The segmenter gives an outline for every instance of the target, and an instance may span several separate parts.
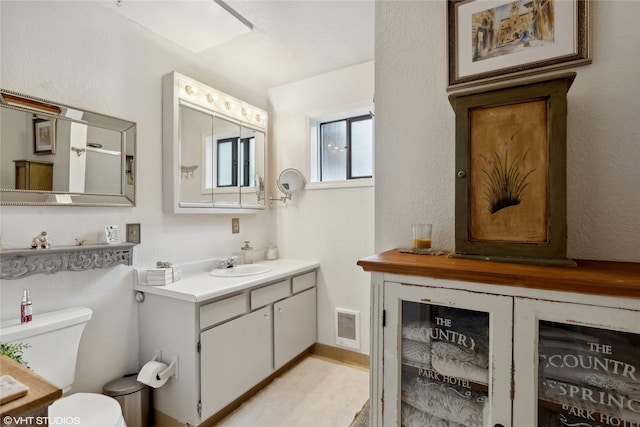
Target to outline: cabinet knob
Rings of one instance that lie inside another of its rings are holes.
[[[283,310],[283,308],[279,307],[278,310],[280,312],[284,311]]]
[[[462,170],[461,170],[457,172],[457,176],[460,178],[464,178],[466,176],[466,172]],[[503,426],[497,425],[495,426],[497,427],[501,427]]]
[[[265,314],[264,315],[265,318],[269,318],[271,316],[267,313]]]

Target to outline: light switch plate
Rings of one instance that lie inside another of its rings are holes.
[[[232,234],[236,234],[240,232],[240,229],[239,218],[232,218]]]
[[[132,243],[141,243],[140,224],[138,223],[136,224],[127,224],[126,227],[126,241]]]

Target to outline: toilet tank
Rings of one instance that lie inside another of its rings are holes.
[[[77,356],[80,340],[85,326],[92,316],[92,309],[79,307],[46,313],[34,314],[32,322],[21,324],[19,319],[11,320],[2,323],[0,327],[0,342],[27,344],[31,346],[23,351],[23,359],[33,371],[59,387],[65,392],[70,389],[74,381]]]

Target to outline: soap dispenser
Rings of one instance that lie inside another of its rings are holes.
[[[251,264],[253,261],[252,257],[253,259],[252,253],[253,249],[250,245],[250,241],[244,241],[244,246],[241,248],[242,252],[241,263],[244,264]]]

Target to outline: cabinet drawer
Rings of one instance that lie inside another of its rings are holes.
[[[286,280],[251,291],[251,310],[252,310],[290,296],[290,280]]]
[[[246,313],[246,294],[241,294],[212,303],[200,307],[200,328],[203,329],[213,325],[243,314]]]
[[[316,271],[311,271],[313,272],[306,273],[299,276],[293,277],[292,282],[292,291],[294,294],[313,287],[316,285]]]

